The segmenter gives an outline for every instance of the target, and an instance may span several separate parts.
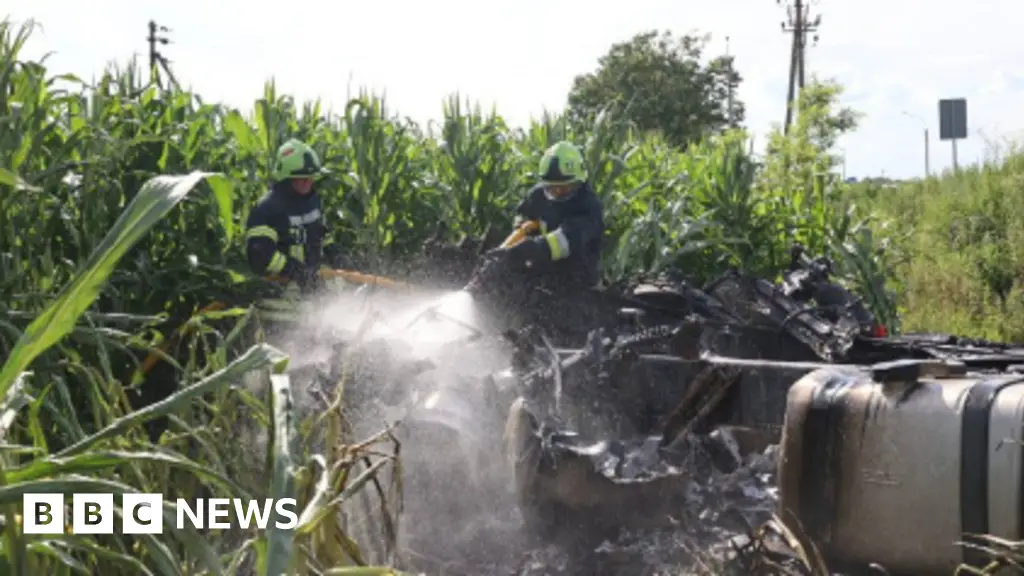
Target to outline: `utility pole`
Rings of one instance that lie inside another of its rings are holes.
[[[924,128],[924,156],[925,176],[926,178],[930,177],[930,143],[929,132],[928,128]]]
[[[822,17],[818,15],[811,19],[810,8],[805,4],[805,0],[794,0],[793,4],[786,4],[787,20],[781,23],[782,32],[792,34],[792,40],[784,133],[788,134],[790,127],[794,120],[793,109],[805,85],[806,75],[806,56],[807,34],[817,32]],[[820,37],[815,33],[811,40],[816,44]],[[775,0],[780,6],[783,0]]]
[[[925,178],[930,177],[930,143],[929,130],[925,121],[919,116],[912,114],[903,109],[902,114],[906,116],[917,120],[922,124],[924,140],[924,162]]]
[[[165,36],[157,36],[157,32],[168,33],[172,31],[164,26],[158,26],[155,21],[150,20],[148,24],[149,34],[146,39],[149,44],[149,68],[151,81],[155,80],[158,86],[163,87],[161,83],[159,71],[162,69],[169,79],[172,85],[178,88],[178,84],[170,68],[170,61],[163,56],[157,49],[157,43],[165,46],[171,43],[169,39]]]

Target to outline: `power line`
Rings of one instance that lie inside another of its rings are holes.
[[[150,20],[148,24],[149,34],[147,41],[149,44],[149,66],[151,81],[155,81],[160,88],[163,88],[159,73],[161,69],[168,77],[171,83],[175,88],[179,88],[178,83],[173,73],[170,69],[170,61],[161,54],[157,49],[157,43],[166,46],[172,42],[165,36],[157,36],[157,32],[168,33],[172,31],[164,26],[158,26],[155,21]]]
[[[807,33],[815,33],[811,40],[816,44],[820,38],[816,32],[821,22],[821,16],[817,15],[811,18],[809,6],[805,4],[803,0],[796,0],[791,4],[786,4],[787,20],[781,23],[782,32],[792,34],[792,41],[784,133],[788,134],[789,129],[793,121],[793,109],[798,95],[803,89],[805,85],[806,69],[806,55]],[[776,0],[778,4],[782,5],[782,0]]]

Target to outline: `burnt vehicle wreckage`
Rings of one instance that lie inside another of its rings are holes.
[[[600,533],[624,527],[666,526],[678,522],[672,515],[685,497],[686,479],[709,467],[726,472],[737,467],[745,454],[778,444],[783,452],[779,466],[780,507],[807,530],[830,561],[868,564],[885,558],[898,568],[907,556],[849,532],[879,518],[850,511],[847,496],[836,496],[850,476],[851,462],[864,457],[847,437],[852,420],[867,428],[883,414],[909,404],[905,428],[926,415],[941,419],[942,379],[956,381],[964,389],[957,413],[957,432],[945,441],[961,449],[948,457],[961,465],[954,509],[981,508],[982,512],[962,512],[948,531],[950,547],[965,532],[987,533],[996,521],[988,518],[991,431],[988,417],[1000,388],[1024,379],[1024,347],[938,334],[889,335],[860,300],[835,281],[827,258],[808,258],[800,247],[794,247],[790,269],[778,284],[732,271],[700,288],[670,277],[565,297],[533,291],[529,279],[514,278],[496,262],[485,258],[465,288],[497,321],[503,347],[513,350],[510,369],[439,388],[433,380],[410,396],[408,386],[391,402],[401,406],[409,441],[444,436],[477,463],[502,459],[499,475],[512,467],[519,507],[529,532],[544,536],[584,529]],[[432,368],[429,360],[396,361],[390,347],[392,373],[377,380],[407,381]],[[447,259],[447,273],[466,269],[479,250],[464,247],[435,250],[434,256]],[[475,433],[472,426],[482,418],[505,421],[503,433]],[[435,493],[472,491],[473,474],[466,474],[466,485],[455,490],[448,479]],[[969,553],[951,552],[938,561],[941,569]],[[918,558],[905,566],[913,571],[936,561]],[[856,386],[875,387],[858,399],[849,400]],[[836,545],[839,537],[861,542],[860,548]],[[909,444],[902,448],[941,457],[934,447],[924,451]],[[935,546],[922,540],[921,551]],[[394,389],[385,384],[374,391]]]

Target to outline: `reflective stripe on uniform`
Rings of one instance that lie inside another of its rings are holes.
[[[270,298],[259,301],[256,306],[261,317],[267,320],[279,322],[294,322],[301,319],[300,309],[302,304],[301,294],[298,286],[293,283],[289,283],[285,289],[285,294],[280,298]]]
[[[276,243],[279,239],[278,232],[269,226],[255,226],[247,230],[246,235],[246,239],[255,238],[266,238],[270,239]]]
[[[297,244],[290,246],[289,255],[294,259],[300,262],[305,263],[305,251],[304,246]]]
[[[266,269],[268,273],[275,274],[280,273],[284,268],[287,263],[287,259],[284,254],[278,251],[275,251]]]
[[[551,259],[557,261],[565,258],[570,255],[570,246],[567,238],[562,230],[559,229],[554,232],[544,235],[551,253]]]

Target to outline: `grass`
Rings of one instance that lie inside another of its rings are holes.
[[[108,70],[94,86],[19,57],[31,29],[0,23],[0,335],[3,449],[0,453],[0,496],[5,574],[108,574],[233,574],[253,568],[260,574],[387,574],[388,568],[366,568],[366,555],[336,510],[371,488],[390,515],[400,504],[400,486],[384,486],[380,472],[397,465],[398,445],[385,429],[370,439],[350,438],[341,412],[343,384],[328,409],[304,414],[295,398],[302,385],[284,370],[288,358],[264,341],[262,321],[251,306],[266,286],[245,267],[241,232],[246,216],[265,189],[270,155],[287,137],[300,137],[315,147],[335,176],[321,189],[333,235],[375,273],[417,258],[419,247],[444,221],[449,240],[511,226],[510,209],[531,182],[541,150],[561,138],[581,144],[609,223],[604,267],[611,282],[674,267],[701,281],[734,266],[755,274],[776,275],[794,240],[835,257],[842,271],[891,329],[899,329],[898,305],[910,327],[954,328],[964,333],[1015,334],[1021,299],[1013,284],[1002,315],[990,285],[1002,286],[1000,263],[1019,263],[1015,229],[1021,160],[888,193],[848,188],[834,175],[830,144],[820,137],[840,93],[825,86],[790,137],[774,136],[772,152],[762,163],[754,160],[742,131],[714,137],[681,153],[655,135],[639,133],[611,106],[592,125],[580,126],[550,115],[521,130],[454,97],[444,104],[444,121],[426,128],[395,117],[380,97],[362,92],[337,113],[281,95],[272,81],[247,112],[204,101],[198,94],[157,89],[134,66]],[[22,534],[17,516],[23,491],[66,491],[85,486],[162,492],[170,496],[297,497],[303,514],[294,533],[187,532],[135,539],[73,535],[43,537]],[[170,348],[158,369],[141,379],[139,363],[185,322],[191,330]],[[238,450],[236,440],[267,449],[262,461]],[[376,537],[392,549],[395,518]],[[878,215],[894,217],[890,234],[881,227]],[[227,303],[221,310],[197,312],[214,300]],[[989,265],[970,269],[981,254]],[[933,259],[916,262],[934,246]]]
[[[903,257],[897,268],[903,320],[908,329],[943,331],[991,339],[1018,342],[1024,341],[1024,178],[1024,155],[1012,148],[980,165],[887,189],[860,187],[849,192],[856,201],[883,215],[900,216],[897,248]]]

